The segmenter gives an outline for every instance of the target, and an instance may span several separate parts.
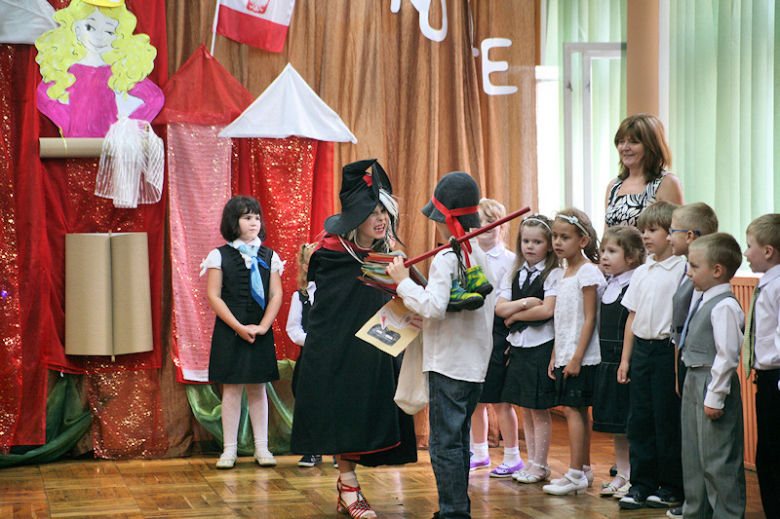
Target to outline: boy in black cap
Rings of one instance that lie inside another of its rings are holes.
[[[492,349],[492,327],[494,302],[489,300],[478,309],[459,313],[447,312],[453,283],[459,282],[461,261],[487,268],[487,259],[479,246],[465,242],[460,252],[448,249],[439,252],[432,261],[425,289],[408,279],[409,273],[400,257],[386,270],[397,284],[397,293],[407,307],[423,317],[423,370],[429,377],[430,456],[437,483],[440,510],[436,517],[447,518],[470,518],[470,501],[468,496],[470,419],[477,405]],[[463,172],[453,172],[444,176],[436,186],[432,200],[421,211],[434,221],[438,232],[444,241],[461,236],[471,228],[481,227],[478,215],[479,188],[471,176]]]

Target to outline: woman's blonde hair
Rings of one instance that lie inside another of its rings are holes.
[[[44,82],[53,84],[47,89],[47,94],[51,99],[66,103],[70,100],[67,89],[75,83],[76,79],[74,75],[68,72],[71,66],[86,56],[87,50],[77,38],[73,24],[84,19],[97,9],[105,16],[118,22],[115,39],[112,43],[112,49],[102,55],[103,60],[111,67],[112,75],[108,81],[108,86],[111,90],[122,93],[127,93],[139,82],[146,78],[154,68],[154,60],[157,54],[155,47],[151,45],[149,36],[145,34],[132,34],[136,27],[137,19],[124,5],[110,8],[98,7],[85,3],[81,0],[73,0],[69,6],[54,13],[53,17],[61,26],[45,32],[34,42],[39,53],[36,57]]]
[[[503,204],[494,199],[482,198],[479,203],[479,209],[481,209],[487,217],[495,221],[506,216],[507,212]],[[503,223],[500,227],[499,239],[506,245],[508,245],[507,239],[509,226],[509,223]]]

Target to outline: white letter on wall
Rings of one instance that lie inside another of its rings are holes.
[[[504,71],[508,70],[508,62],[504,61],[491,61],[488,57],[488,52],[491,48],[498,47],[509,47],[513,44],[511,40],[504,38],[487,38],[481,43],[482,65],[482,79],[484,92],[488,95],[508,95],[517,92],[518,88],[514,86],[499,86],[493,85],[490,81],[489,75],[491,72]]]
[[[446,0],[441,0],[442,12],[442,27],[439,31],[434,29],[430,26],[429,17],[430,5],[433,0],[409,0],[419,14],[419,25],[422,34],[429,39],[436,42],[441,42],[446,38],[448,27]],[[391,0],[391,12],[398,13],[401,6],[401,0]]]

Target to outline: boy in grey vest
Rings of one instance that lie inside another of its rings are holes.
[[[683,326],[679,346],[687,370],[684,385],[681,416],[682,422],[682,455],[685,498],[682,515],[687,518],[744,518],[746,503],[746,491],[743,458],[743,420],[739,378],[735,369],[739,366],[745,316],[731,290],[730,281],[742,262],[740,246],[732,236],[724,233],[715,233],[692,242],[689,247],[689,267],[687,273],[695,289],[704,294],[692,307]]]
[[[673,213],[671,225],[667,239],[669,240],[674,255],[687,257],[690,244],[697,238],[718,232],[718,219],[713,209],[705,203],[698,202],[678,207]],[[689,278],[684,274],[673,297],[673,308],[671,338],[675,345],[678,346],[682,327],[691,307],[701,295],[698,291],[694,294],[693,286]],[[682,359],[678,357],[678,394],[682,392],[685,375],[685,369]]]

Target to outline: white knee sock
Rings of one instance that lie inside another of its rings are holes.
[[[519,447],[515,447],[511,448],[505,447],[504,450],[504,456],[503,463],[508,466],[511,467],[516,465],[522,461],[519,451]]]

